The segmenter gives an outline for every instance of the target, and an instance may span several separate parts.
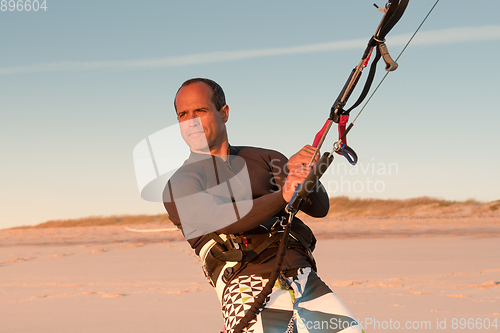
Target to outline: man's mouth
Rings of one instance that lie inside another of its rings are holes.
[[[195,132],[191,132],[189,135],[189,137],[195,136],[199,136],[203,134],[204,136],[204,131],[193,131]]]

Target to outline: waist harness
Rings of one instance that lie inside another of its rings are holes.
[[[275,217],[268,220],[259,227],[248,232],[237,234],[222,234],[214,232],[210,233],[205,241],[196,247],[196,252],[200,257],[202,261],[204,274],[211,285],[215,288],[222,281],[225,285],[234,278],[251,262],[257,264],[264,263],[276,256],[279,244],[283,236],[284,227],[286,221],[281,217]],[[316,265],[312,253],[315,246],[316,240],[312,232],[307,225],[298,219],[295,219],[290,235],[290,239],[288,243],[288,248],[293,248],[304,254],[314,270],[316,270]]]

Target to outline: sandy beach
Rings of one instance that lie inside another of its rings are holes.
[[[121,225],[92,227],[6,229],[0,231],[0,332],[10,332],[218,332],[223,328],[217,297],[202,274],[199,260],[178,232],[137,233],[127,230]],[[307,221],[319,238],[315,253],[321,278],[332,288],[364,326],[366,332],[396,331],[397,327],[425,332],[446,331],[484,332],[500,330],[491,325],[500,325],[500,215],[496,213],[461,216],[431,216],[327,219]],[[162,227],[166,225],[145,224],[136,227],[144,229]]]

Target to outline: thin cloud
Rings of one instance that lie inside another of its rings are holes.
[[[305,45],[291,47],[255,49],[235,51],[227,51],[206,53],[172,57],[113,61],[75,62],[44,63],[38,64],[0,68],[0,75],[23,73],[50,72],[103,70],[134,70],[185,66],[237,60],[262,57],[311,53],[356,49],[364,48],[368,39],[353,39],[352,40]],[[424,45],[468,43],[469,42],[495,40],[500,39],[500,25],[491,25],[489,26],[455,28],[420,32],[412,42],[411,46]],[[398,45],[405,45],[412,34],[401,34],[388,37],[388,42],[391,46]]]

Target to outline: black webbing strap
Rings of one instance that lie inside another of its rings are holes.
[[[213,232],[207,235],[216,242],[210,251],[215,258],[222,261],[239,261],[243,258],[243,254],[241,250],[231,247],[228,241],[224,242],[220,236],[217,233]]]
[[[361,104],[366,97],[370,89],[374,79],[376,71],[376,68],[377,64],[381,57],[381,55],[378,49],[377,47],[377,51],[376,56],[373,61],[370,67],[370,70],[366,81],[362,91],[356,102],[347,110],[342,113],[347,115],[355,108]]]
[[[383,22],[379,33],[376,38],[383,40],[389,32],[399,20],[402,16],[410,0],[399,0],[397,1],[389,1],[390,5],[389,10]]]
[[[275,232],[257,247],[253,250],[250,251],[246,253],[242,260],[245,264],[250,262],[252,261],[265,250],[281,238],[281,236],[279,232]]]
[[[240,272],[246,267],[248,263],[252,261],[256,258],[270,246],[281,238],[281,233],[275,232],[263,242],[259,246],[252,250],[245,253],[241,260],[235,266],[226,268],[226,270],[220,273],[223,274],[222,278],[223,282],[227,284]]]

